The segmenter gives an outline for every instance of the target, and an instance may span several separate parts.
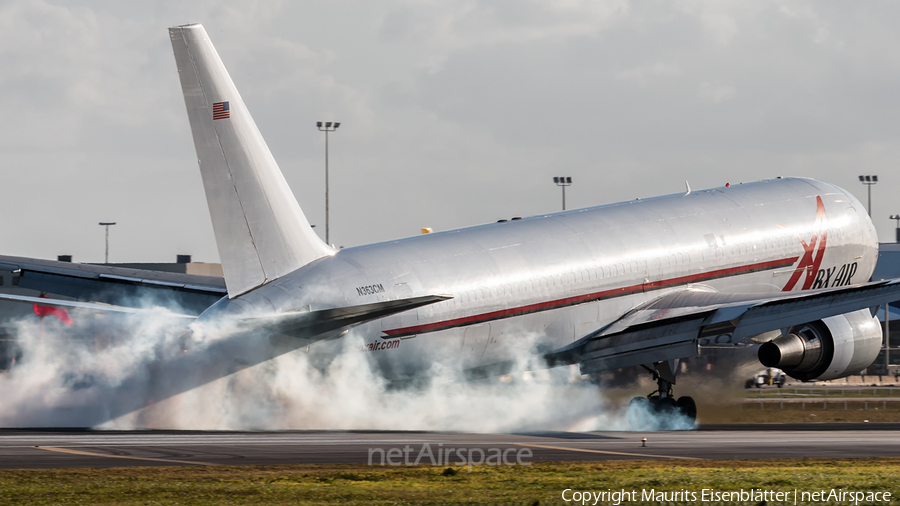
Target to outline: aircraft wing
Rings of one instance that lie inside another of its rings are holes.
[[[735,343],[760,334],[870,307],[874,315],[878,306],[900,298],[900,280],[890,280],[836,288],[774,294],[728,294],[690,289],[669,294],[634,309],[613,323],[590,334],[548,357],[553,362],[579,363],[583,374],[695,356],[699,354],[699,340],[727,336],[727,342]]]
[[[203,276],[111,266],[73,263],[0,255],[0,270],[17,273],[14,282],[17,287],[110,304],[127,306],[137,300],[147,298],[176,304],[186,311],[198,314],[227,294],[223,278],[212,276]]]

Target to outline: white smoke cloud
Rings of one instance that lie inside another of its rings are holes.
[[[669,417],[661,418],[648,411],[627,416],[624,410],[607,400],[597,385],[585,381],[568,367],[524,371],[535,358],[525,353],[516,358],[518,372],[499,378],[467,382],[450,368],[436,366],[423,384],[398,389],[379,375],[369,353],[359,351],[363,339],[352,332],[338,340],[315,344],[307,351],[305,343],[292,340],[294,350],[278,355],[258,333],[238,334],[229,324],[185,334],[183,325],[159,311],[145,315],[97,319],[76,317],[76,329],[50,323],[42,330],[35,320],[19,321],[16,326],[22,351],[20,362],[0,376],[0,390],[7,392],[0,408],[0,427],[93,426],[108,429],[136,429],[140,428],[248,430],[323,429],[441,430],[483,432],[510,432],[540,430],[651,430],[691,428],[690,420]],[[91,336],[82,340],[72,336]]]

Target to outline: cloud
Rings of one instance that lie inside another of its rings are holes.
[[[567,194],[571,206],[585,206],[679,190],[687,177],[695,188],[788,173],[825,179],[861,193],[850,169],[864,159],[871,171],[892,165],[900,132],[891,113],[900,81],[900,56],[892,51],[900,37],[892,23],[900,7],[885,2],[864,10],[817,2],[560,2],[394,1],[378,4],[353,0],[301,3],[239,0],[148,4],[70,3],[39,0],[6,2],[0,6],[0,58],[5,68],[0,80],[0,170],[15,177],[19,191],[0,202],[0,214],[13,217],[27,208],[29,219],[7,223],[4,253],[46,257],[68,252],[83,262],[103,259],[101,219],[120,222],[111,238],[111,254],[116,261],[166,261],[176,253],[192,253],[197,260],[216,261],[216,251],[165,27],[203,21],[312,224],[324,224],[324,140],[313,124],[319,120],[342,121],[341,130],[331,137],[332,235],[339,245],[357,245],[414,234],[424,225],[440,230],[555,210],[557,197],[549,178],[563,170],[578,181]],[[875,198],[875,216],[892,214],[886,199]],[[875,220],[885,240],[893,237],[891,221]],[[890,194],[889,177],[877,189]]]
[[[699,90],[699,97],[712,103],[716,104],[730,100],[737,94],[737,90],[733,87],[728,85],[714,84],[705,81],[700,83]]]
[[[456,52],[504,46],[526,46],[534,44],[561,44],[575,38],[597,35],[629,12],[629,3],[624,1],[598,2],[568,0],[550,3],[530,1],[473,2],[469,1],[434,2],[401,2],[381,18],[379,30],[383,40],[398,43],[414,43],[420,47],[420,60],[430,72],[439,71],[445,61]]]
[[[658,62],[653,64],[636,67],[620,71],[615,73],[615,77],[620,80],[633,82],[642,88],[646,88],[653,82],[665,81],[665,76],[673,76],[679,74],[680,70],[676,64],[670,63]]]
[[[142,315],[93,319],[88,313],[73,314],[76,325],[64,329],[51,320],[43,326],[30,317],[16,322],[21,353],[14,367],[0,373],[0,388],[9,393],[0,407],[0,425],[7,427],[70,427],[97,426],[108,429],[326,429],[457,430],[481,432],[503,432],[527,430],[585,430],[630,428],[624,411],[607,403],[596,386],[566,368],[529,370],[537,360],[528,352],[534,336],[514,335],[517,370],[503,378],[467,382],[454,367],[455,356],[434,362],[428,376],[411,386],[390,385],[379,372],[379,356],[361,351],[364,341],[355,330],[340,340],[318,343],[307,349],[295,338],[286,338],[281,349],[272,344],[279,340],[258,331],[239,334],[233,322],[195,323],[190,334],[159,310]],[[659,426],[654,415],[643,414],[639,428]],[[103,325],[103,334],[96,335],[97,325]]]

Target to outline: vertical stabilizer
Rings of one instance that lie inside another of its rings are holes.
[[[221,262],[229,296],[234,297],[294,270],[316,259],[332,254],[334,250],[318,238],[305,217],[202,25],[194,24],[169,29]]]

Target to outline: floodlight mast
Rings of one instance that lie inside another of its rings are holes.
[[[318,121],[316,125],[319,131],[325,132],[325,187],[326,235],[325,240],[327,244],[331,245],[330,238],[329,192],[329,151],[328,136],[329,132],[333,132],[340,126],[340,122],[324,122]]]
[[[100,225],[105,227],[105,258],[104,263],[109,263],[109,227],[116,224],[116,222],[99,222],[99,226]]]
[[[877,184],[878,180],[878,175],[859,175],[859,181],[868,187],[868,213],[871,218],[872,213],[871,204],[871,189],[873,185]]]
[[[553,180],[556,185],[562,188],[562,210],[564,211],[566,210],[565,187],[572,185],[572,177],[568,176],[562,176],[558,177],[553,177]]]

